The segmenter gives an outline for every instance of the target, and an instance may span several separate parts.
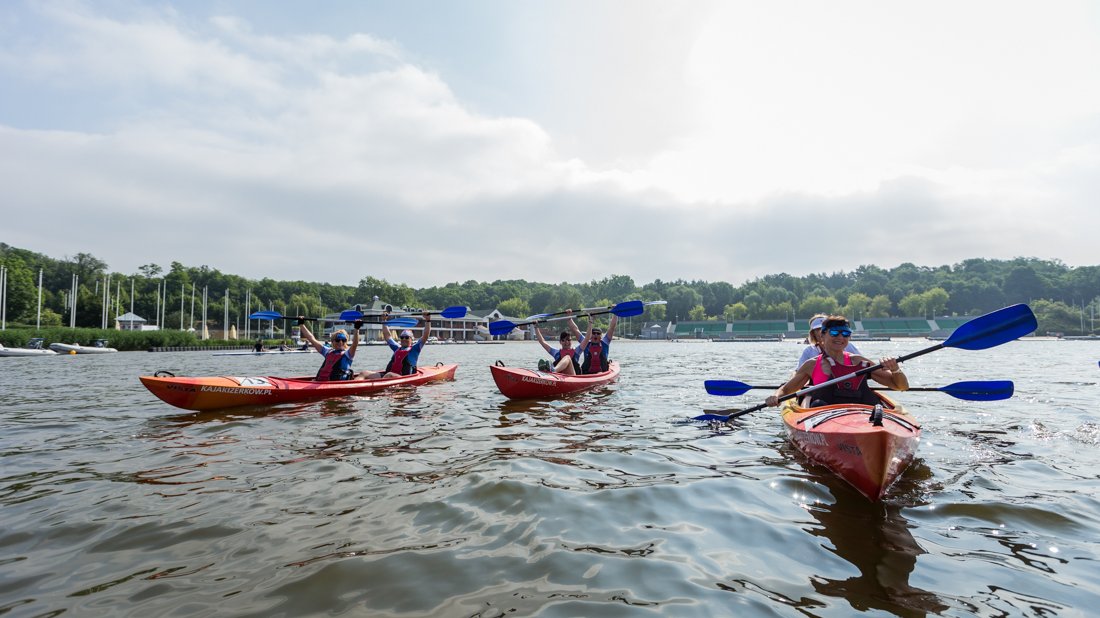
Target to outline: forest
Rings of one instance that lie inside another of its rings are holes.
[[[417,289],[364,272],[357,286],[300,281],[256,280],[222,272],[207,265],[198,266],[145,264],[132,273],[112,272],[105,262],[86,252],[59,259],[0,243],[0,261],[6,282],[6,318],[8,328],[70,326],[75,283],[75,326],[87,328],[113,327],[113,317],[131,311],[164,329],[189,330],[202,318],[202,303],[205,291],[207,324],[211,330],[222,329],[227,314],[230,324],[241,325],[246,310],[271,309],[287,315],[325,315],[371,301],[375,296],[397,307],[435,308],[462,305],[477,313],[498,309],[505,315],[518,317],[570,308],[607,306],[626,300],[666,300],[668,305],[648,307],[645,319],[653,321],[779,319],[801,320],[817,312],[840,313],[855,318],[977,315],[1019,302],[1029,303],[1039,319],[1039,333],[1096,334],[1095,320],[1100,310],[1100,266],[1071,267],[1059,261],[1025,257],[1003,260],[972,258],[952,265],[920,266],[908,262],[889,269],[867,264],[848,272],[820,273],[798,277],[783,273],[771,274],[741,283],[681,279],[638,284],[628,275],[615,275],[585,283],[548,283],[520,280],[468,281]],[[41,276],[41,316],[38,312],[39,272]]]

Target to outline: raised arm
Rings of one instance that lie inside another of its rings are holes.
[[[612,314],[608,329],[606,333],[606,339],[609,343],[612,340],[617,324],[618,315]]]
[[[424,324],[423,333],[421,339],[422,344],[426,343],[429,337],[431,328],[431,317],[430,312],[424,310],[422,317]]]
[[[383,339],[389,342],[392,338],[392,334],[386,322],[388,321],[390,313],[391,312],[387,309],[383,311],[381,316],[382,324],[382,329]]]
[[[353,322],[352,340],[348,352],[348,356],[354,358],[359,343],[360,331],[363,324],[362,320],[357,320]]]
[[[306,324],[303,316],[298,316],[297,321],[300,331],[300,333],[307,342],[319,353],[323,351],[324,345],[311,333]]]
[[[539,328],[536,323],[533,327],[537,341],[539,342],[546,352],[552,355],[553,353],[553,349],[545,340]]]

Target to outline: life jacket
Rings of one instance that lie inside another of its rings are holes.
[[[411,350],[411,347],[407,348],[400,348],[394,352],[392,357],[389,363],[386,367],[385,372],[389,372],[396,373],[400,375],[410,375],[416,372],[416,366],[409,363],[408,356]]]
[[[569,348],[568,350],[562,347],[555,356],[555,366],[562,356],[566,356],[570,358],[572,364],[574,369],[574,373],[582,373],[581,369],[577,359],[578,355],[578,348]]]
[[[587,342],[585,348],[585,359],[581,366],[581,373],[585,374],[605,372],[609,369],[607,353],[607,346],[603,345],[602,338],[595,341]],[[594,366],[592,361],[596,357],[600,362]]]
[[[815,391],[809,395],[814,399],[823,401],[828,404],[861,403],[872,405],[878,403],[878,399],[871,390],[865,375],[861,375],[842,380],[828,387]],[[838,378],[855,374],[864,366],[851,364],[851,353],[845,351],[843,363],[839,364],[825,354],[818,355],[814,367],[812,375],[812,383],[816,385]],[[823,363],[829,363],[832,376],[825,373]]]
[[[351,379],[353,373],[351,369],[352,358],[347,355],[347,351],[342,351],[333,349],[329,349],[325,354],[325,360],[317,374],[316,381],[338,381]]]

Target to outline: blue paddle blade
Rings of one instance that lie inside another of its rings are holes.
[[[1007,399],[1014,394],[1014,384],[1010,381],[964,381],[941,387],[939,390],[959,399],[975,401],[991,401]]]
[[[725,416],[713,414],[705,414],[693,417],[691,420],[695,421],[699,421],[710,422],[708,421],[727,422],[729,419],[729,415]]]
[[[441,317],[448,319],[455,319],[465,317],[468,309],[464,306],[452,306],[454,307],[449,307],[440,312]]]
[[[399,318],[395,318],[388,320],[385,324],[390,327],[401,328],[411,328],[417,326],[417,319],[409,317],[403,317]]]
[[[611,312],[620,317],[630,317],[640,315],[644,312],[645,308],[643,302],[639,300],[635,300],[631,301],[626,301],[614,306],[611,310]]]
[[[745,383],[733,380],[707,380],[703,383],[708,394],[723,396],[736,396],[744,394],[753,388],[753,387]]]
[[[361,311],[357,310],[346,310],[340,313],[340,319],[344,321],[353,321],[357,320],[362,319],[364,315]]]
[[[248,319],[268,320],[272,320],[281,319],[284,317],[282,315],[276,312],[270,311],[258,311],[250,315]]]
[[[1031,309],[1025,304],[1016,304],[973,319],[957,328],[943,344],[944,347],[952,347],[969,350],[979,350],[991,348],[1034,332],[1037,327],[1037,321]]]
[[[490,322],[489,327],[490,332],[493,336],[506,334],[512,331],[516,326],[513,322],[505,320],[498,321]]]

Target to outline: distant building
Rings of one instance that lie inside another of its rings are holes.
[[[144,326],[148,321],[131,312],[128,312],[115,318],[117,330],[141,331],[145,329]]]

